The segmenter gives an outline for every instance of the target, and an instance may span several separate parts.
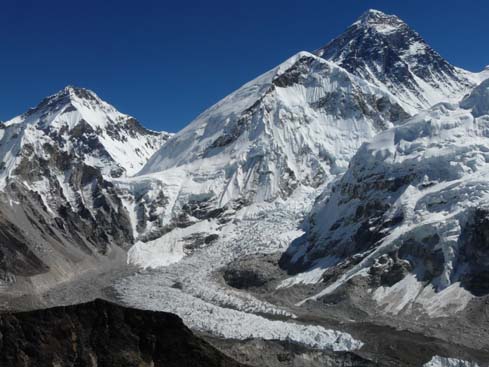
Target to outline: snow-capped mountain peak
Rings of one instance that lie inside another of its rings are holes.
[[[86,270],[95,259],[123,261],[124,252],[120,247],[126,247],[133,242],[133,233],[127,211],[122,202],[121,195],[114,187],[113,178],[132,175],[142,167],[148,159],[171,135],[147,130],[134,118],[118,111],[90,90],[69,86],[44,99],[35,107],[5,123],[0,125],[0,223],[3,238],[0,254],[5,271],[21,276],[27,273],[17,270],[24,266],[29,269],[29,275],[49,273],[46,283],[50,283],[50,277],[66,281],[66,276]]]
[[[358,334],[370,344],[376,331],[401,333],[402,356],[425,341],[422,333],[454,339],[471,328],[478,339],[489,340],[474,327],[478,314],[470,315],[470,323],[461,324],[451,315],[479,308],[475,298],[489,295],[489,79],[476,87],[489,72],[471,73],[450,65],[399,17],[369,9],[342,34],[315,53],[300,52],[235,91],[199,115],[191,124],[173,136],[144,129],[136,119],[120,112],[89,89],[67,86],[27,112],[0,125],[0,291],[15,281],[50,300],[65,295],[63,287],[45,293],[50,287],[92,269],[109,276],[126,275],[109,267],[127,262],[144,267],[167,267],[159,270],[139,272],[116,283],[119,300],[143,307],[180,313],[191,327],[207,334],[235,339],[259,340],[296,342],[319,349],[355,350],[364,344],[347,334],[308,324],[334,321],[344,329],[362,328]],[[384,342],[389,334],[347,359],[374,355],[372,346],[390,349],[399,343]],[[434,327],[424,321],[429,317],[449,316],[457,333],[447,333],[438,318]],[[461,364],[456,360],[436,357],[425,366]],[[295,276],[289,278],[276,267],[277,254],[287,249],[279,264]],[[405,323],[415,342],[406,347]],[[416,362],[429,360],[415,352]],[[447,348],[440,338],[440,352]]]
[[[45,143],[58,146],[62,150],[73,153],[89,165],[102,169],[105,174],[115,176],[134,174],[142,167],[153,153],[169,138],[170,134],[151,131],[145,128],[135,119],[128,115],[121,113],[90,90],[71,86],[67,86],[60,91],[44,99],[35,107],[5,123],[7,130],[14,131],[13,136],[18,137],[18,149],[27,144],[42,156]],[[8,131],[4,131],[3,135],[8,135]]]
[[[360,16],[357,21],[353,23],[354,26],[363,27],[368,27],[382,33],[386,33],[394,31],[401,27],[406,26],[406,25],[401,19],[394,15],[389,15],[382,12],[378,10],[373,9],[369,9]]]
[[[457,102],[467,92],[475,86],[474,81],[476,77],[469,72],[452,66],[423,40],[421,36],[397,16],[385,14],[376,10],[368,10],[341,35],[316,51],[317,55],[331,61],[335,62],[350,72],[382,88],[386,89],[403,100],[403,107],[413,112],[428,108],[437,103],[444,101]]]
[[[92,91],[88,89],[71,85],[67,85],[66,87],[59,91],[55,94],[46,98],[53,99],[66,97],[72,100],[90,100],[99,104],[106,103],[101,99]]]
[[[79,122],[76,117],[83,118],[90,125],[95,128],[118,123],[128,116],[120,113],[111,105],[104,101],[92,91],[84,88],[68,86],[56,93],[43,99],[36,107],[30,109],[25,113],[7,122],[6,125],[22,122],[27,123],[38,123],[41,121],[45,125],[49,124],[66,123],[72,128]],[[63,115],[68,115],[72,118],[64,118]]]

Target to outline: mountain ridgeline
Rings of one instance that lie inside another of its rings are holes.
[[[275,244],[282,252],[279,263],[270,273],[284,271],[288,277],[273,290],[303,296],[295,306],[323,310],[324,305],[342,305],[362,316],[383,315],[392,327],[392,315],[409,323],[419,317],[446,317],[459,313],[464,321],[473,322],[468,310],[482,310],[489,295],[489,140],[489,68],[476,74],[451,65],[400,18],[369,9],[341,35],[314,52],[300,52],[217,102],[177,134],[147,130],[134,118],[119,112],[90,90],[70,86],[42,101],[38,106],[0,125],[0,287],[6,296],[41,295],[62,282],[71,281],[84,274],[125,266],[127,262],[144,267],[158,267],[177,263],[192,256],[203,256],[202,250],[230,246],[239,225],[280,222],[291,223],[300,218],[302,228],[288,228],[290,233],[273,233]],[[258,241],[239,248],[239,255],[266,254],[269,244]],[[199,302],[219,299],[229,309],[238,307],[225,297],[199,295]],[[175,280],[170,292],[197,292]],[[262,286],[266,281],[248,271],[247,275]],[[165,279],[175,279],[176,270]]]

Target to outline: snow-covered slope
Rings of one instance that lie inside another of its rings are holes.
[[[355,75],[381,88],[385,88],[401,99],[403,107],[409,111],[427,108],[439,102],[456,102],[468,91],[481,81],[487,73],[475,74],[452,66],[427,44],[418,33],[413,30],[399,18],[393,15],[388,15],[376,10],[368,10],[341,35],[315,52],[320,56],[336,63]]]
[[[179,228],[165,235],[155,243],[140,244],[132,247],[129,254],[135,263],[145,266],[163,266],[157,269],[142,270],[136,275],[120,280],[115,287],[120,300],[134,307],[175,313],[181,316],[186,324],[194,330],[220,337],[243,341],[254,338],[285,341],[304,345],[314,348],[341,351],[360,349],[363,343],[353,338],[347,333],[329,330],[319,326],[299,323],[295,320],[296,316],[282,308],[256,298],[251,294],[230,288],[216,281],[216,271],[236,259],[251,255],[268,254],[283,250],[292,239],[298,236],[302,232],[296,230],[297,224],[314,199],[314,189],[304,188],[295,191],[291,200],[255,203],[240,209],[233,215],[233,221],[223,223],[213,218],[185,228]],[[194,247],[203,231],[210,231],[214,233],[214,240],[206,244],[202,240],[201,247],[191,256],[181,256],[180,261],[172,261],[172,247],[180,247],[193,235]]]
[[[237,200],[244,203],[288,197],[299,185],[316,187],[344,171],[359,145],[384,129],[402,122],[411,115],[440,101],[458,100],[488,73],[475,74],[453,67],[425,43],[420,36],[397,17],[370,10],[363,15],[345,33],[316,52],[319,57],[306,52],[299,53],[275,68],[248,83],[210,108],[184,129],[173,137],[144,166],[139,175],[165,176],[162,172],[171,171],[170,177],[184,176],[185,180],[178,192],[179,197],[204,197],[208,205],[222,207]]]
[[[324,296],[345,285],[348,280],[357,277],[364,277],[374,299],[389,312],[396,313],[416,310],[415,305],[420,306],[429,314],[438,316],[463,309],[471,297],[489,294],[488,226],[489,222],[489,136],[488,81],[481,84],[459,104],[441,103],[414,117],[404,125],[387,130],[362,146],[351,162],[350,168],[345,174],[318,203],[309,221],[309,232],[289,249],[281,262],[297,270],[321,268],[326,289],[313,298]]]
[[[309,53],[303,52],[294,56],[279,66],[245,85],[206,111],[187,127],[169,140],[141,171],[140,175],[153,173],[179,167],[190,173],[195,182],[212,181],[214,187],[210,189],[220,206],[241,197],[252,201],[271,200],[280,197],[287,197],[299,185],[318,186],[331,174],[345,171],[350,158],[361,143],[386,128],[408,117],[394,96],[350,74],[341,68]]]

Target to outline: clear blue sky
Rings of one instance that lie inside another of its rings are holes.
[[[300,50],[314,50],[339,34],[369,7],[398,15],[420,33],[434,48],[455,65],[475,71],[489,64],[489,2],[485,0],[464,1],[456,0],[381,0],[299,1],[279,0],[215,1],[83,0],[77,1],[3,0],[0,12],[0,120],[6,120],[37,104],[42,98],[70,84],[91,89],[120,110],[136,117],[146,126],[157,130],[178,131],[202,111],[244,83],[278,64]]]

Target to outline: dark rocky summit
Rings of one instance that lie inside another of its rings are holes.
[[[417,32],[396,16],[385,14],[376,10],[368,10],[341,35],[315,52],[320,56],[338,64],[353,74],[376,85],[386,87],[391,93],[404,99],[411,94],[414,98],[408,102],[417,108],[427,108],[435,102],[426,93],[424,83],[448,98],[454,93],[458,94],[472,83],[459,70],[451,65],[439,54],[428,45]]]
[[[0,366],[5,367],[42,367],[46,366],[115,367],[204,366],[234,367],[243,366],[216,350],[211,345],[197,337],[186,327],[178,316],[166,313],[131,309],[101,300],[96,300],[92,302],[73,306],[61,307],[22,313],[8,313],[0,315]]]

